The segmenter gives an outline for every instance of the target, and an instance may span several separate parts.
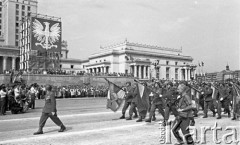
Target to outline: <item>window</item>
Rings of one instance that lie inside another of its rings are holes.
[[[31,11],[31,7],[29,5],[28,7],[28,11]]]
[[[169,79],[170,68],[168,66],[166,69],[166,79],[170,80]]]
[[[16,39],[19,39],[18,35],[16,35]]]
[[[2,11],[2,7],[0,7],[0,11]]]
[[[28,11],[28,17],[32,16],[31,15],[30,11],[29,13]]]
[[[16,41],[15,44],[15,46],[18,46],[18,41]]]
[[[20,30],[16,29],[16,33],[19,33],[19,31]]]
[[[19,27],[19,23],[16,23],[16,27]]]
[[[0,2],[0,5],[2,5],[2,2]]]
[[[60,63],[60,68],[61,70],[62,66]]]
[[[17,9],[16,11],[16,15],[19,15],[19,11]]]
[[[19,17],[17,15],[16,20],[17,21],[19,21]]]
[[[178,62],[175,62],[175,65],[178,65]]]
[[[26,15],[25,14],[24,10],[23,12],[22,10],[22,16]]]
[[[22,10],[25,10],[25,5],[22,5]]]
[[[2,29],[2,26],[0,24],[0,29]]]
[[[175,68],[175,80],[178,80],[178,68]]]
[[[74,65],[71,65],[71,69],[75,68],[74,67]]]
[[[169,65],[169,61],[166,61],[166,65]]]
[[[2,35],[1,31],[0,30],[0,35]]]
[[[16,9],[19,9],[19,4],[16,4]]]

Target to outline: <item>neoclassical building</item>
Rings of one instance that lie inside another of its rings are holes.
[[[117,73],[131,73],[136,77],[140,79],[150,79],[154,78],[172,80],[190,80],[191,78],[195,78],[196,66],[192,64],[193,59],[192,57],[183,55],[181,49],[177,49],[154,46],[144,44],[132,43],[126,40],[122,43],[121,43],[104,47],[100,47],[100,52],[90,55],[88,61],[81,62],[86,72],[91,73],[112,73],[116,72]]]

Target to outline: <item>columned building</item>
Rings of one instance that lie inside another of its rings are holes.
[[[90,55],[88,62],[83,62],[84,67],[87,73],[120,73],[131,74],[135,77],[141,79],[153,79],[151,78],[170,80],[190,80],[191,78],[195,78],[196,66],[192,64],[193,59],[192,57],[183,55],[181,49],[177,49],[154,46],[129,42],[126,40],[122,43],[113,45],[105,47],[100,47],[100,52]]]

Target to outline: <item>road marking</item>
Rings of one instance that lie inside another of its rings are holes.
[[[102,112],[90,113],[78,114],[64,115],[60,115],[57,117],[64,118],[73,117],[88,116],[103,115],[108,114],[112,114],[119,113],[122,111],[118,111],[114,113],[112,112]],[[26,121],[40,119],[40,115],[39,117],[24,118],[15,119],[1,120],[0,119],[0,123],[4,122],[17,121]]]
[[[5,144],[25,142],[27,141],[33,143],[32,141],[41,140],[52,138],[66,137],[69,136],[85,134],[90,133],[95,133],[104,131],[121,130],[123,129],[137,127],[145,125],[147,123],[138,123],[136,124],[128,125],[113,127],[104,128],[100,129],[87,130],[83,131],[67,132],[60,133],[56,134],[45,134],[37,136],[32,136],[21,138],[8,140],[2,141],[0,141],[0,144]]]

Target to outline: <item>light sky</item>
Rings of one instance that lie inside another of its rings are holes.
[[[63,40],[68,41],[69,57],[73,58],[84,59],[91,54],[99,50],[99,47],[122,42],[126,39],[130,42],[134,42],[144,44],[162,46],[172,48],[183,49],[183,54],[193,56],[195,65],[202,61],[205,63],[204,72],[212,72],[224,70],[227,63],[229,64],[231,70],[235,70],[240,69],[239,59],[240,39],[239,9],[240,5],[239,0],[38,0],[38,13],[45,14],[62,18],[63,34]]]

